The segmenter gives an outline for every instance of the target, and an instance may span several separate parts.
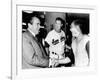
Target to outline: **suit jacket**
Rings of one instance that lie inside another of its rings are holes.
[[[22,50],[22,67],[23,69],[28,68],[37,68],[44,67],[48,67],[49,63],[49,60],[48,55],[47,57],[41,45],[33,35],[27,30],[27,31],[22,34],[23,39],[22,40],[22,44],[23,42],[22,47],[23,47]]]

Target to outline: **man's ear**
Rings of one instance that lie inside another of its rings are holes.
[[[28,23],[28,27],[31,27],[31,25],[32,24]]]

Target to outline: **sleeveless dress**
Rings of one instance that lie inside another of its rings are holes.
[[[89,36],[88,35],[84,35],[81,41],[77,43],[75,38],[72,42],[72,48],[75,58],[75,66],[83,66],[81,67],[86,66],[89,64],[88,54],[86,50],[86,45],[89,40]]]

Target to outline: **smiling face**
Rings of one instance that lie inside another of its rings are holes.
[[[79,36],[81,32],[80,31],[79,25],[75,25],[74,22],[72,22],[70,30],[72,33],[73,38],[74,37],[78,37]]]
[[[60,32],[61,30],[62,24],[60,20],[57,20],[56,19],[55,24],[54,28],[56,32]]]

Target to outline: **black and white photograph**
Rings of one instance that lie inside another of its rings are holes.
[[[92,7],[79,7],[68,5],[56,5],[50,4],[52,5],[43,4],[39,5],[33,4],[34,3],[30,4],[26,3],[28,4],[18,4],[14,6],[13,10],[12,25],[15,27],[12,27],[12,39],[13,43],[12,48],[13,46],[12,53],[12,75],[13,79],[26,79],[33,78],[31,79],[41,78],[45,78],[70,75],[70,76],[75,75],[86,75],[90,73],[94,73],[96,64],[95,59],[96,55],[94,54],[95,49],[94,42],[95,36],[94,31],[95,27],[95,9]]]
[[[90,38],[89,33],[89,18],[90,20],[89,14],[79,13],[58,12],[37,11],[29,10],[23,10],[22,13],[22,69],[27,69],[44,68],[48,68],[67,67],[80,67],[89,66],[90,59],[89,46],[90,41],[89,38]]]

